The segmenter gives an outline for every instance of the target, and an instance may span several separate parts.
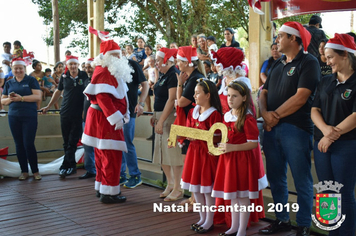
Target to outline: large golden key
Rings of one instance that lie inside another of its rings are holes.
[[[208,149],[210,153],[216,156],[220,155],[224,153],[214,146],[213,140],[215,131],[220,129],[221,133],[221,143],[226,143],[227,141],[228,130],[226,126],[222,123],[221,122],[213,124],[210,129],[208,131],[199,129],[182,126],[176,125],[171,125],[170,134],[168,144],[170,146],[176,146],[177,138],[177,136],[179,136],[205,141],[207,142]]]

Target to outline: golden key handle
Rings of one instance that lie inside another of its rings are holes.
[[[177,138],[177,136],[179,136],[205,141],[207,142],[208,149],[210,153],[217,156],[222,154],[223,152],[218,149],[219,148],[214,147],[213,140],[215,131],[220,129],[221,133],[221,143],[225,143],[227,142],[227,138],[228,132],[226,125],[222,123],[218,122],[211,126],[211,127],[208,131],[199,129],[182,126],[176,125],[171,125],[170,134],[168,144],[170,146],[176,146]]]

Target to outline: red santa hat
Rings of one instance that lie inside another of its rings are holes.
[[[27,66],[26,65],[26,63],[24,59],[20,58],[16,58],[12,60],[12,66],[19,65]]]
[[[192,61],[194,61],[198,60],[197,53],[197,51],[195,47],[187,46],[182,46],[184,47],[179,47],[177,54],[177,59],[181,60],[182,61],[188,61],[190,67],[193,67],[193,65]]]
[[[163,47],[157,52],[157,57],[159,57],[163,58],[163,62],[162,66],[166,66],[166,62],[169,61],[175,62],[174,61],[174,60],[177,56],[178,49],[171,49]]]
[[[339,50],[346,51],[351,53],[355,53],[356,51],[356,45],[354,41],[353,37],[347,34],[341,34],[335,33],[334,38],[332,38],[326,43],[325,48],[329,48]]]
[[[279,30],[279,31],[284,32],[288,34],[294,35],[302,39],[302,41],[304,49],[304,53],[308,53],[307,50],[308,47],[311,39],[311,35],[308,30],[303,27],[303,25],[298,22],[287,22],[282,25],[282,26]]]
[[[94,58],[89,58],[88,60],[87,58],[86,64],[91,64],[94,60]]]
[[[100,45],[100,54],[101,52],[104,56],[107,52],[108,54],[115,53],[121,53],[121,49],[119,45],[115,42],[112,40],[108,40],[106,41],[102,41]]]
[[[242,75],[244,75],[245,71],[244,69],[244,65],[242,65],[242,61],[243,61],[245,56],[244,55],[243,51],[237,48],[231,47],[222,47],[224,48],[220,48],[217,52],[212,51],[212,59],[217,61],[214,63],[221,66],[222,70],[228,70],[230,69]]]
[[[67,66],[68,64],[73,62],[79,64],[79,62],[78,57],[71,55],[67,55],[66,58],[66,62]]]

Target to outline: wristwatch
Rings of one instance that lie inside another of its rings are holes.
[[[139,105],[143,107],[145,106],[145,103],[143,102],[139,102]]]

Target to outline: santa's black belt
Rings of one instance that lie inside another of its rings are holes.
[[[100,105],[94,104],[92,104],[89,106],[97,110],[102,112],[102,109],[98,106]]]

